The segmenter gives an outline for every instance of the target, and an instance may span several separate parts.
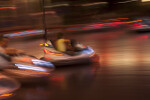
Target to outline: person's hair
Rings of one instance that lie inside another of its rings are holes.
[[[63,37],[63,33],[61,32],[57,34],[57,38],[59,39]]]

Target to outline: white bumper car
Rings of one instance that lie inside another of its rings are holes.
[[[40,58],[43,60],[52,62],[55,66],[63,66],[70,65],[79,64],[83,64],[90,63],[93,59],[94,57],[95,59],[95,55],[96,55],[94,50],[90,47],[88,46],[84,46],[81,44],[76,44],[79,46],[77,47],[81,49],[80,50],[76,52],[74,52],[74,55],[70,55],[62,52],[60,52],[54,48],[54,47],[50,41],[46,42],[48,43],[41,44],[44,48],[44,57]]]

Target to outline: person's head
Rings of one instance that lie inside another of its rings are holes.
[[[63,33],[61,32],[57,34],[57,38],[59,39],[63,38]]]

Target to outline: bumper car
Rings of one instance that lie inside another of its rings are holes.
[[[26,54],[24,51],[12,48],[6,48],[5,51],[6,55],[5,53],[5,57],[7,54],[7,60],[9,60],[8,55],[10,58],[12,63],[21,63],[32,64],[38,66],[44,67],[47,68],[54,69],[54,65],[50,62],[45,62],[47,61],[40,60],[35,57],[31,55]]]
[[[131,29],[131,31],[140,33],[145,32],[150,32],[150,26],[143,26],[139,27],[136,27]]]
[[[51,41],[49,41],[46,43],[40,44],[43,46],[44,50],[44,57],[41,57],[41,59],[47,61],[51,62],[56,66],[64,66],[78,64],[84,64],[89,63],[94,59],[96,55],[94,50],[90,47],[89,46],[85,46],[79,43],[75,44],[78,46],[78,51],[73,52],[73,55],[67,54],[69,53],[64,53],[57,50],[54,46]]]
[[[150,32],[150,22],[149,17],[140,17],[142,18],[137,18],[130,22],[129,23],[130,28],[131,26],[130,30],[137,33],[143,33]]]
[[[15,65],[10,68],[3,69],[3,72],[2,73],[6,75],[16,79],[22,82],[35,82],[46,79],[51,75],[51,70],[37,66],[26,64],[20,64],[16,63]]]
[[[28,82],[32,81],[31,82],[39,80],[44,79],[50,76],[51,73],[50,73],[53,69],[54,71],[54,65],[52,63],[36,59],[35,57],[28,55],[25,54],[21,52],[22,53],[15,52],[15,53],[11,51],[11,52],[12,53],[8,52],[9,50],[3,55],[9,55],[10,59],[11,60],[4,58],[7,63],[8,63],[6,67],[1,68],[1,69],[3,73],[3,74],[8,75],[21,81],[22,82]]]
[[[18,89],[20,88],[20,84],[15,80],[9,77],[5,76],[1,74],[0,75],[0,99],[5,99],[10,97],[13,96],[14,92]]]

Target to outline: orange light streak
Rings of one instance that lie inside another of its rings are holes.
[[[4,94],[0,95],[0,97],[7,97],[13,95],[13,93],[7,93],[9,94]]]
[[[23,71],[29,72],[41,74],[49,75],[51,73],[43,72],[35,71],[29,70],[25,70]]]
[[[16,9],[16,7],[0,7],[0,9]]]
[[[53,52],[52,52],[48,50],[44,49],[44,52],[47,54],[53,55],[57,55],[62,56],[64,54]]]

